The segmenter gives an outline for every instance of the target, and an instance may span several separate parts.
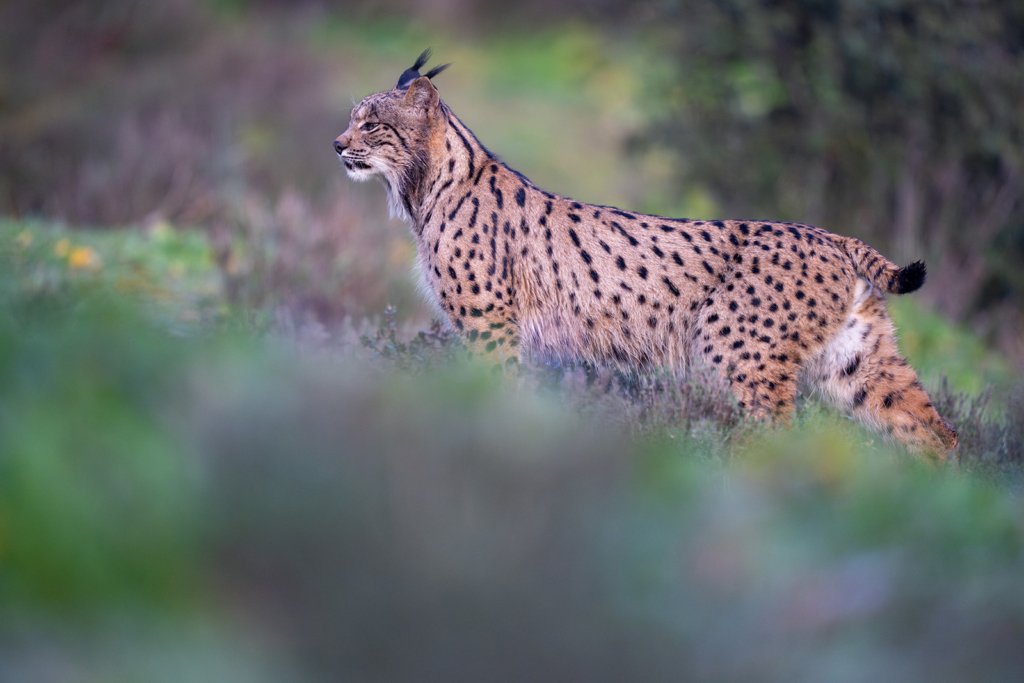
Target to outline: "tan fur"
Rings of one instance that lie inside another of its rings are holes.
[[[698,358],[725,371],[742,406],[754,414],[788,419],[801,375],[836,405],[916,449],[946,455],[956,449],[957,435],[936,412],[912,370],[897,352],[895,333],[881,292],[905,292],[901,278],[916,267],[901,269],[864,243],[807,225],[758,221],[700,221],[657,217],[576,202],[541,190],[490,154],[440,100],[430,80],[421,76],[409,88],[370,95],[353,110],[350,125],[334,144],[351,177],[360,180],[376,175],[384,180],[394,212],[409,218],[417,245],[423,287],[475,352],[508,369],[524,356],[570,358],[629,367],[662,366],[681,368]]]

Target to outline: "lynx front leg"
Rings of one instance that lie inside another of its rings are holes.
[[[467,322],[464,335],[471,358],[480,360],[496,371],[500,371],[510,376],[519,372],[519,339],[516,326],[512,321],[505,319],[490,320],[481,317]]]

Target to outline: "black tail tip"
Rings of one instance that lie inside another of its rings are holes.
[[[927,275],[926,266],[923,261],[917,261],[899,270],[895,277],[893,278],[892,291],[897,294],[905,294],[918,290],[924,283]]]

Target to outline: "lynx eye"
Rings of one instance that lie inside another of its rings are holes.
[[[372,132],[378,128],[379,124],[374,122],[366,122],[360,125],[360,130],[367,132]]]

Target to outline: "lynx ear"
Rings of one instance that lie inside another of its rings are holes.
[[[439,94],[427,76],[421,76],[411,83],[404,99],[405,103],[410,106],[418,108],[426,115],[428,119],[432,118],[436,112],[439,101]]]

